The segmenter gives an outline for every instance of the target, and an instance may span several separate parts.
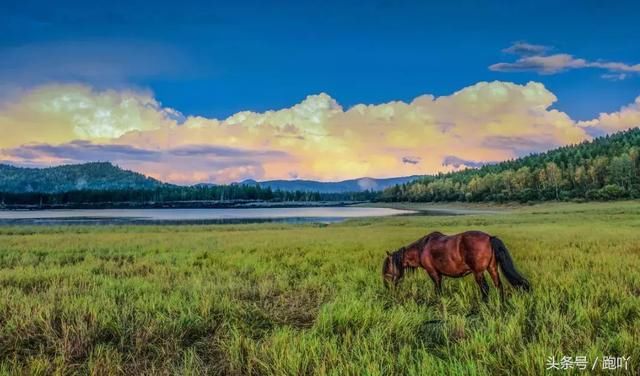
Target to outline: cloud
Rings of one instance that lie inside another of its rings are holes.
[[[112,139],[134,130],[143,131],[158,128],[167,129],[178,124],[182,117],[180,113],[170,108],[164,107],[148,92],[125,90],[119,91],[113,90],[97,91],[87,86],[86,85],[46,85],[26,92],[18,98],[0,105],[0,147],[29,143],[61,143],[79,139]]]
[[[402,157],[402,162],[406,164],[417,164],[420,162],[421,158],[416,156],[404,156],[406,157]]]
[[[628,76],[628,74],[624,73],[616,73],[612,74],[605,74],[601,75],[602,78],[613,81],[620,81],[626,79]]]
[[[75,141],[70,143],[58,145],[42,144],[29,144],[13,148],[5,149],[0,149],[0,154],[7,158],[15,158],[28,160],[53,161],[60,163],[79,163],[93,161],[153,160],[159,157],[157,152],[138,148],[127,145],[95,144],[88,141]]]
[[[595,61],[590,61],[580,58],[576,58],[570,54],[562,53],[547,55],[546,54],[550,47],[529,44],[525,42],[518,42],[502,51],[522,56],[512,63],[503,62],[494,64],[489,67],[490,70],[501,72],[515,72],[530,71],[542,74],[554,74],[573,69],[595,68],[604,70],[608,72],[602,76],[607,79],[622,80],[628,77],[630,73],[640,73],[640,64],[630,65],[619,62]]]
[[[222,146],[208,145],[189,145],[167,150],[166,153],[172,156],[185,157],[201,157],[205,156],[210,157],[233,158],[283,158],[288,156],[287,152],[268,150],[246,150]]]
[[[453,155],[448,155],[443,159],[442,164],[445,166],[452,166],[456,168],[462,168],[466,167],[471,168],[476,168],[481,167],[487,164],[491,164],[496,162],[489,162],[475,161],[463,159]]]
[[[548,150],[556,146],[556,142],[551,138],[546,140],[544,136],[537,138],[515,136],[509,136],[496,135],[485,138],[483,145],[489,148],[507,149],[512,151],[515,156],[519,157],[544,150]]]
[[[506,72],[529,71],[533,71],[542,74],[553,74],[570,69],[583,68],[587,67],[587,62],[582,59],[576,59],[572,56],[567,54],[554,54],[556,55],[544,56],[528,56],[520,58],[514,63],[499,63],[491,65],[490,69],[494,71]]]
[[[532,55],[541,55],[553,48],[549,46],[531,44],[523,41],[513,43],[509,48],[503,49],[503,52],[508,53],[525,56]]]
[[[374,190],[378,189],[378,185],[376,181],[370,178],[362,178],[357,181],[357,183],[360,189],[365,190]]]
[[[169,149],[148,149],[122,144],[98,144],[88,141],[79,140],[59,145],[41,144],[29,144],[11,148],[0,149],[0,161],[17,161],[22,165],[36,166],[80,163],[100,161],[110,161],[134,170],[145,171],[149,175],[178,183],[192,183],[192,172],[203,181],[216,181],[222,172],[237,179],[252,177],[260,178],[264,172],[262,162],[270,160],[286,160],[290,156],[283,151],[260,150],[248,150],[212,145],[190,145]],[[164,165],[172,167],[169,171],[164,169]]]
[[[156,160],[162,157],[209,158],[213,157],[220,158],[282,158],[287,157],[287,153],[280,151],[259,150],[255,151],[238,149],[221,146],[207,145],[191,145],[165,150],[154,150],[137,148],[129,145],[109,144],[95,144],[89,141],[78,140],[65,144],[58,145],[40,144],[29,144],[9,149],[0,149],[7,156],[28,159],[55,159],[70,162],[109,161],[134,160],[143,161]]]
[[[581,121],[577,123],[577,126],[584,128],[589,134],[598,134],[598,135],[616,132],[636,127],[640,127],[640,96],[635,99],[633,104],[621,107],[619,111],[610,113],[600,113],[598,118],[586,121]]]
[[[378,104],[359,104],[346,109],[326,93],[311,95],[291,107],[263,112],[242,111],[224,119],[191,116],[185,117],[158,102],[150,92],[99,90],[82,85],[49,85],[26,91],[0,108],[0,159],[18,164],[45,165],[106,159],[165,181],[187,184],[201,182],[226,183],[250,178],[267,180],[296,178],[335,181],[364,176],[389,177],[452,171],[464,166],[472,167],[589,139],[599,132],[611,132],[640,125],[640,100],[614,113],[606,114],[587,122],[576,122],[565,113],[551,108],[558,98],[540,83],[530,82],[525,85],[497,81],[481,82],[444,96],[422,95],[409,102],[396,101]]]

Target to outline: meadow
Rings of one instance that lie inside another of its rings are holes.
[[[590,367],[605,355],[630,357],[626,373],[638,374],[640,366],[640,201],[610,203],[546,204],[507,210],[503,213],[465,216],[419,216],[353,220],[334,224],[273,225],[0,227],[0,374],[65,374],[362,375],[513,375],[546,373],[548,356],[586,356]],[[386,250],[394,250],[433,230],[453,233],[469,229],[483,230],[504,239],[519,270],[530,280],[534,291],[527,295],[507,286],[507,303],[501,304],[492,285],[490,302],[483,304],[474,278],[445,279],[441,298],[435,295],[432,283],[421,269],[407,276],[397,289],[386,290],[381,282],[381,264]],[[597,365],[594,373],[613,374]]]

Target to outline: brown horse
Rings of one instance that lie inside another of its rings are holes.
[[[385,285],[390,283],[397,284],[402,278],[406,268],[413,269],[421,266],[435,283],[436,291],[440,295],[442,276],[455,277],[462,277],[473,272],[476,281],[482,292],[483,300],[487,301],[489,287],[484,277],[484,272],[488,271],[495,286],[499,289],[502,300],[505,296],[497,268],[498,264],[510,284],[526,291],[531,289],[529,283],[516,269],[509,253],[503,242],[498,238],[479,231],[469,231],[455,235],[448,236],[438,232],[434,232],[392,253],[387,252],[382,271]]]

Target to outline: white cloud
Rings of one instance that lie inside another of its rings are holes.
[[[603,78],[618,80],[622,80],[628,77],[630,73],[640,73],[640,64],[631,65],[619,62],[597,61],[590,61],[580,58],[576,58],[570,54],[562,53],[547,55],[546,54],[550,47],[538,45],[534,45],[523,42],[516,42],[514,45],[502,51],[522,56],[512,63],[503,62],[494,64],[488,68],[493,71],[506,72],[531,71],[541,74],[553,74],[573,69],[593,68],[606,70],[608,73],[603,75]]]
[[[611,133],[636,127],[640,127],[640,96],[635,99],[634,103],[623,107],[618,111],[610,113],[603,113],[599,114],[598,118],[587,121],[580,121],[577,125],[591,131],[594,133]]]
[[[499,63],[491,65],[490,69],[494,71],[508,72],[519,71],[534,71],[543,74],[552,74],[571,69],[583,68],[587,67],[587,62],[583,59],[576,59],[572,56],[567,54],[554,54],[556,55],[543,56],[539,55],[531,56],[527,56],[520,58],[515,63]]]

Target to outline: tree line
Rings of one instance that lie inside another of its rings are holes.
[[[241,201],[296,202],[329,201],[367,201],[374,200],[377,194],[370,191],[346,193],[326,193],[299,191],[289,191],[273,190],[268,187],[264,188],[257,185],[234,185],[191,186],[187,187],[166,185],[150,189],[120,189],[98,190],[76,190],[65,192],[48,193],[28,192],[0,192],[0,206],[59,206],[83,204],[112,203],[152,203],[156,204],[169,203],[203,201],[213,201],[223,203],[231,203]]]
[[[575,145],[566,146],[550,151],[479,168],[428,176],[409,183],[388,188],[377,198],[382,201],[414,201],[421,202],[444,201],[465,201],[469,202],[492,201],[498,202],[511,201],[524,202],[546,200],[607,200],[627,198],[640,198],[640,129],[635,128],[630,130],[602,137]]]

